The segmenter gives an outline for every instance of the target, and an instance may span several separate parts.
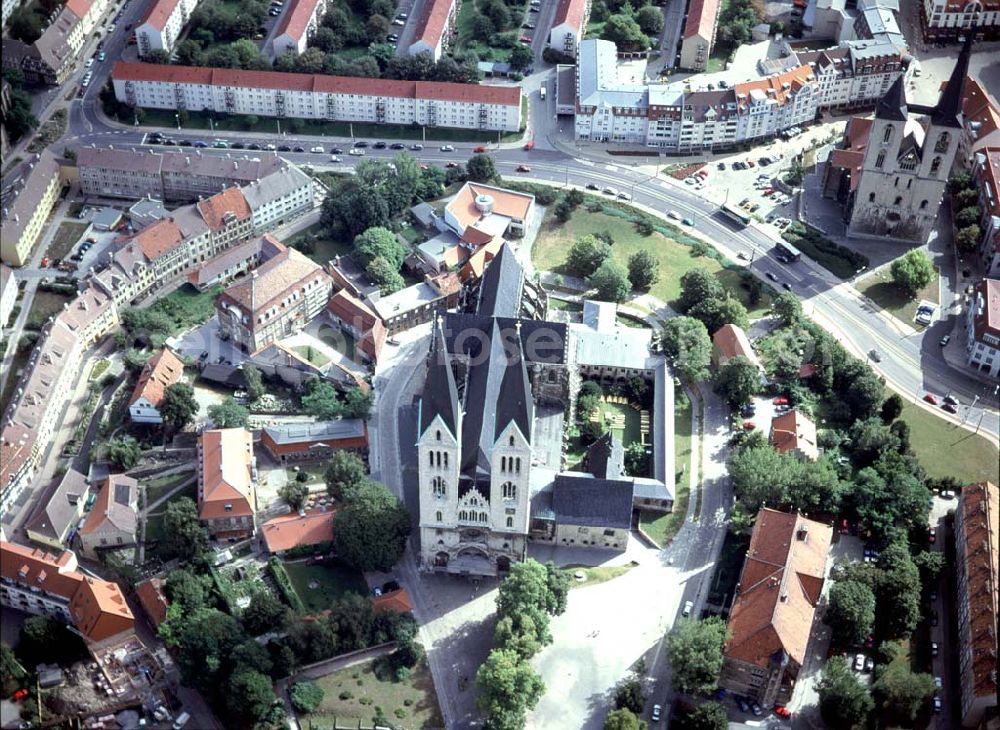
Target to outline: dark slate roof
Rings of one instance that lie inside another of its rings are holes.
[[[222,384],[234,389],[242,389],[247,387],[247,382],[242,369],[219,363],[210,363],[205,366],[200,374],[200,378]]]
[[[495,318],[482,314],[445,313],[444,318],[444,334],[448,351],[453,355],[464,355],[473,358],[479,354],[482,343],[488,341],[495,320],[503,332],[516,331],[517,323],[521,324],[520,335],[521,349],[527,362],[547,364],[564,364],[567,338],[567,324],[535,320],[500,317]]]
[[[624,447],[621,441],[614,437],[613,433],[609,431],[589,446],[586,457],[587,470],[596,477],[615,479],[625,475],[624,462]]]
[[[434,334],[427,362],[428,370],[422,397],[420,403],[420,427],[419,434],[423,434],[437,416],[440,415],[445,424],[450,430],[453,437],[458,438],[459,403],[456,385],[449,360],[441,322],[437,320],[434,326]]]
[[[905,90],[904,76],[900,74],[887,93],[880,101],[876,109],[876,118],[880,119],[906,122],[908,118]]]
[[[932,125],[961,129],[962,125],[961,117],[964,95],[964,86],[967,77],[973,39],[975,32],[968,34],[955,66],[931,118]]]
[[[499,317],[518,317],[524,272],[515,255],[509,251],[507,245],[503,245],[487,266],[480,284],[477,313]]]
[[[84,499],[89,490],[85,475],[71,468],[65,473],[48,500],[29,523],[27,529],[54,539],[62,539],[76,520],[79,500]]]
[[[630,529],[633,505],[633,480],[612,480],[596,478],[584,473],[558,473],[554,480],[552,506],[558,524],[563,524],[622,529]]]
[[[650,499],[673,500],[673,496],[664,483],[655,479],[637,477],[634,480],[634,498],[643,499]]]

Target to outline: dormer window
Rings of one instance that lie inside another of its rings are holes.
[[[226,503],[224,506],[225,511],[230,512],[231,512],[233,508],[231,503]]]

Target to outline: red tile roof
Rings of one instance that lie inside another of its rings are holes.
[[[226,189],[196,204],[199,212],[205,222],[211,230],[216,231],[224,228],[231,216],[235,216],[235,220],[248,220],[251,216],[251,210],[240,188],[234,186]]]
[[[138,243],[143,253],[149,261],[153,261],[177,247],[184,239],[183,233],[172,218],[164,218],[147,227],[138,233],[133,240]]]
[[[269,552],[274,553],[288,550],[296,547],[333,542],[333,517],[336,511],[317,509],[311,509],[301,514],[293,512],[273,518],[262,525],[262,533]]]
[[[134,618],[117,584],[87,576],[77,570],[76,557],[72,551],[65,551],[57,557],[42,550],[2,541],[0,545],[0,576],[22,587],[37,588],[69,600],[69,612],[75,626],[88,640],[98,642],[134,628]]]
[[[285,13],[274,37],[276,38],[282,35],[287,35],[297,41],[304,35],[316,11],[319,0],[293,0],[293,7]]]
[[[165,581],[161,578],[155,577],[136,585],[136,592],[141,605],[146,612],[154,626],[156,628],[167,619],[167,612],[169,604],[164,592]]]
[[[157,2],[153,5],[140,25],[148,24],[162,32],[164,29],[167,21],[180,0],[157,0]]]
[[[750,342],[744,330],[735,324],[726,324],[713,334],[713,344],[725,361],[737,356],[744,356],[752,361],[756,361],[756,355]]]
[[[1000,611],[998,596],[1000,534],[1000,494],[993,483],[983,482],[965,487],[961,494],[959,526],[962,532],[964,551],[957,556],[965,565],[967,595],[959,595],[959,605],[966,604],[968,619],[968,632],[963,625],[959,632],[961,639],[971,641],[971,662],[969,666],[974,686],[962,690],[973,689],[975,696],[996,695],[997,628]],[[959,610],[960,615],[967,612]]]
[[[809,65],[802,65],[788,71],[753,81],[735,84],[734,88],[737,98],[737,103],[740,109],[748,107],[751,101],[750,92],[754,90],[763,91],[769,100],[773,100],[782,105],[789,101],[792,94],[816,79]]]
[[[560,0],[551,28],[554,28],[562,24],[566,24],[578,31],[582,31],[587,9],[587,0]]]
[[[803,663],[811,631],[815,609],[823,586],[826,561],[833,532],[831,527],[796,515],[764,508],[758,514],[728,624],[731,637],[724,648],[727,657],[768,668],[775,652],[782,650],[799,665]]]
[[[407,613],[412,612],[414,607],[406,589],[403,588],[372,598],[372,606],[375,613],[388,611],[400,613]]]
[[[252,478],[252,461],[253,457],[252,436],[249,431],[241,428],[207,430],[200,436],[199,447],[200,468],[199,479],[199,513],[202,520],[253,515],[255,502],[254,488]]]
[[[502,86],[440,82],[411,81],[287,73],[268,71],[250,71],[122,62],[115,62],[112,78],[121,80],[160,82],[173,84],[182,83],[249,88],[266,88],[293,91],[351,94],[362,96],[378,96],[520,106],[521,90],[516,86]]]
[[[971,306],[977,307],[973,322],[975,339],[981,341],[987,334],[995,338],[1000,338],[1000,280],[994,279],[985,279],[976,284]],[[994,343],[993,348],[999,349]]]
[[[166,347],[148,360],[143,369],[129,402],[130,406],[142,397],[155,408],[159,407],[163,401],[165,388],[180,381],[183,371],[183,362]]]
[[[412,42],[414,43],[422,41],[435,48],[440,44],[447,27],[448,20],[455,4],[456,0],[425,0],[423,11]]]
[[[1000,129],[1000,111],[987,91],[979,81],[972,77],[967,77],[964,87],[963,112],[965,124],[975,123],[979,125],[974,131],[974,137],[978,140]]]
[[[699,36],[710,41],[715,37],[715,27],[720,5],[720,0],[691,0],[688,7],[688,15],[684,30],[684,39]]]
[[[814,460],[819,456],[817,441],[816,426],[805,414],[797,410],[793,410],[776,416],[772,420],[770,437],[773,448],[781,454],[797,451]]]
[[[383,322],[373,310],[365,303],[351,294],[346,289],[342,289],[333,295],[328,303],[327,308],[330,313],[342,321],[351,325],[362,333],[358,345],[369,358],[377,361],[387,336]]]

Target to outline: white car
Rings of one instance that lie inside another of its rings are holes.
[[[445,152],[454,152],[456,148],[452,145],[448,144],[440,146],[440,151]]]
[[[116,29],[116,24],[113,23],[108,26],[107,33],[109,34],[113,33]]]
[[[269,143],[264,146],[264,149],[268,151],[276,151],[277,148],[276,145],[272,144]]]
[[[392,25],[401,26],[405,26],[405,21],[401,19],[397,18],[392,21]]]
[[[365,156],[365,150],[361,148],[353,148],[348,151],[351,156]]]
[[[697,181],[694,177],[689,177],[684,180],[685,184],[690,185],[695,185]]]
[[[675,211],[672,210],[667,213],[668,218],[672,219],[673,220],[680,220],[681,216]]]
[[[864,670],[865,664],[865,655],[860,653],[856,655],[854,663],[854,671],[860,672]]]
[[[312,147],[311,150],[312,153],[324,153],[325,149],[321,146],[317,145]]]
[[[690,617],[694,607],[693,601],[686,601],[683,608],[682,612],[682,616],[686,618]]]
[[[660,720],[662,709],[661,705],[655,703],[652,709],[651,717],[652,721],[656,722]]]
[[[92,67],[94,63],[94,58],[90,58],[86,60],[85,64],[85,68],[89,68],[88,69]]]
[[[330,161],[333,163],[341,163],[341,158],[337,155],[332,155]]]

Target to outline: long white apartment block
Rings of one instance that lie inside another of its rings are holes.
[[[521,89],[516,86],[392,80],[258,71],[249,71],[117,62],[112,73],[115,94],[119,101],[138,107],[322,120],[430,126],[497,131],[517,131],[521,124]]]

